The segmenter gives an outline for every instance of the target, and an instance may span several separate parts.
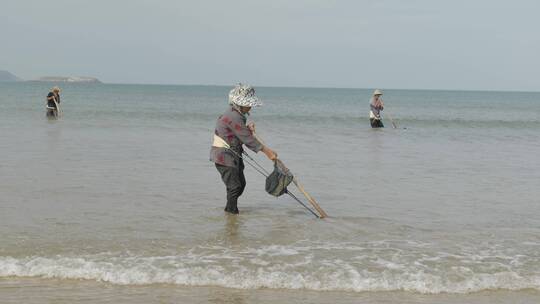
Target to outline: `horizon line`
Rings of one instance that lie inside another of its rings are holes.
[[[474,92],[504,92],[535,93],[540,93],[540,90],[504,89],[474,89],[428,88],[403,88],[367,87],[347,87],[315,86],[281,85],[263,85],[253,84],[254,87],[265,88],[280,88],[303,89],[321,89],[364,90],[371,90],[375,89],[392,90],[415,91],[451,91]],[[127,82],[105,82],[96,77],[92,77],[98,79],[99,82],[95,83],[71,82],[65,82],[43,81],[33,79],[29,80],[22,79],[12,82],[0,82],[1,83],[18,83],[25,82],[44,83],[69,84],[98,85],[137,85],[160,86],[190,86],[223,87],[231,87],[235,84],[228,85],[222,84],[207,84],[195,83],[191,84],[183,83],[149,83]],[[68,78],[72,76],[64,76]]]
[[[387,90],[422,91],[454,91],[477,92],[510,92],[533,93],[540,93],[540,89],[538,90],[503,89],[453,89],[431,88],[408,88],[362,87],[341,87],[319,86],[308,86],[286,85],[266,85],[250,84],[257,88],[285,88],[308,89],[329,89],[372,90],[376,89]],[[235,84],[226,85],[222,84],[204,84],[196,83],[192,84],[168,83],[139,83],[103,82],[102,80],[101,84],[122,85],[144,85],[167,86],[196,86],[219,87],[231,87]]]

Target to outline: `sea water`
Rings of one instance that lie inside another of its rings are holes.
[[[43,294],[46,288],[52,300],[68,293],[70,284],[94,284],[110,292],[101,302],[121,302],[125,290],[167,291],[173,300],[175,292],[209,288],[224,296],[218,302],[245,303],[230,293],[247,291],[253,301],[276,298],[313,302],[320,298],[337,303],[369,298],[369,302],[395,302],[384,296],[396,292],[417,302],[439,300],[448,295],[487,295],[486,303],[497,297],[491,292],[518,293],[532,303],[540,300],[540,93],[459,91],[385,90],[384,129],[370,129],[368,115],[371,89],[256,88],[265,106],[253,109],[249,119],[255,121],[258,135],[273,149],[330,217],[323,220],[317,219],[288,196],[274,198],[264,192],[264,177],[248,166],[245,172],[249,184],[239,202],[240,216],[224,215],[225,188],[208,156],[216,119],[227,107],[228,86],[89,85],[69,84],[61,86],[63,116],[56,120],[45,117],[45,99],[49,85],[41,83],[0,84],[0,152],[0,297],[7,302],[30,302],[30,293]],[[270,171],[273,164],[261,154],[250,154]],[[84,287],[70,302],[82,299],[91,288]],[[198,302],[214,301],[205,295],[193,298]],[[291,185],[289,189],[301,198],[301,194]]]

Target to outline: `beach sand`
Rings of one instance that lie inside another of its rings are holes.
[[[67,303],[130,303],[134,304],[153,303],[175,303],[242,304],[255,303],[259,304],[272,303],[310,303],[317,304],[322,303],[349,304],[355,303],[378,304],[392,303],[411,304],[426,304],[430,303],[449,304],[467,303],[472,304],[495,304],[499,303],[528,304],[540,303],[540,292],[533,290],[522,290],[518,292],[497,290],[466,294],[446,294],[430,295],[414,294],[406,292],[363,292],[359,293],[347,292],[327,292],[300,290],[272,290],[268,289],[250,290],[209,287],[185,287],[173,285],[159,284],[136,286],[125,286],[85,280],[67,280],[24,278],[2,278],[0,282],[0,300],[2,304]]]

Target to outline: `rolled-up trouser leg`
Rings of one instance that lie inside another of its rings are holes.
[[[225,208],[225,211],[236,214],[240,212],[237,207],[237,202],[238,198],[243,192],[245,188],[246,184],[245,175],[244,177],[243,171],[244,167],[242,162],[239,167],[230,167],[217,164],[216,163],[216,167],[221,176],[222,180],[226,186],[227,194],[227,204]]]

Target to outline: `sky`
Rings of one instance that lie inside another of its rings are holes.
[[[491,1],[485,0],[336,0],[332,1],[310,0],[229,0],[225,1],[139,0],[0,0],[0,70],[7,70],[24,79],[35,79],[42,76],[92,76],[108,83],[184,84],[229,85],[240,82],[261,86],[333,87],[367,88],[540,91],[540,0]]]

